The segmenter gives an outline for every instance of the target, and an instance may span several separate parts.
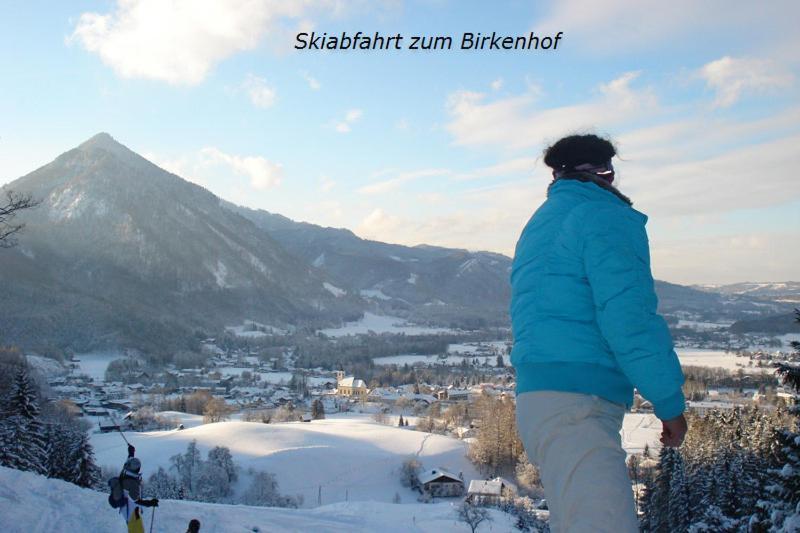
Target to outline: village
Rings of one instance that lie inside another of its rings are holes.
[[[472,407],[485,398],[514,403],[514,375],[504,363],[510,345],[499,342],[479,342],[457,345],[447,358],[461,358],[453,367],[468,376],[479,371],[484,381],[457,378],[449,384],[417,382],[393,386],[369,386],[366,380],[343,369],[333,370],[297,368],[291,348],[268,356],[257,350],[243,348],[223,349],[210,337],[201,343],[206,359],[202,366],[179,369],[170,364],[161,369],[144,368],[132,363],[136,358],[116,355],[81,354],[73,356],[59,372],[50,361],[34,355],[27,358],[46,375],[51,399],[69,402],[96,434],[138,431],[183,431],[183,416],[188,413],[207,423],[237,420],[248,422],[314,424],[323,418],[358,417],[376,423],[412,431],[436,433],[463,441],[465,454],[478,435],[482,421]],[[519,490],[512,476],[497,475],[498,471],[480,471],[479,475],[464,476],[463,465],[408,459],[401,468],[412,471],[398,482],[414,491],[418,502],[427,502],[458,497],[480,505],[497,506]],[[719,387],[703,389],[687,396],[689,411],[701,416],[713,410],[728,411],[753,404],[774,408],[776,403],[792,401],[793,395],[779,387],[765,391],[764,387]],[[652,405],[637,394],[629,417],[636,417],[623,439],[630,455],[658,447],[658,434],[653,429]],[[393,363],[421,369],[428,363],[401,356]],[[546,501],[539,499],[535,505],[537,513],[546,513]]]

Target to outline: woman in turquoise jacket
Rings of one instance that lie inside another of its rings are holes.
[[[632,495],[619,434],[625,410],[631,406],[634,388],[653,405],[656,416],[662,421],[662,444],[678,447],[686,431],[685,400],[681,389],[684,379],[666,322],[658,314],[645,227],[648,217],[632,207],[632,202],[614,186],[614,170],[611,160],[617,153],[611,142],[594,135],[575,135],[563,138],[546,150],[544,162],[554,170],[546,201],[535,211],[518,240],[511,274],[512,296],[510,308],[514,338],[512,360],[517,376],[517,416],[520,433],[530,460],[539,466],[550,511],[552,531],[638,531]]]

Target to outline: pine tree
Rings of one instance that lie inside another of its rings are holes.
[[[99,468],[95,462],[93,449],[88,436],[85,432],[72,432],[77,434],[73,440],[73,450],[71,456],[73,468],[72,469],[72,478],[67,480],[81,487],[91,488],[99,485],[101,473]]]
[[[777,467],[770,469],[770,482],[765,486],[770,498],[758,502],[759,512],[757,520],[760,527],[769,528],[773,531],[793,531],[800,530],[800,434],[792,428],[781,428],[774,433],[774,445],[778,455]],[[799,414],[797,400],[800,390],[800,366],[787,363],[777,363],[776,372],[782,377],[784,384],[788,385],[794,390],[795,404],[790,411],[796,418]],[[794,360],[800,359],[800,342],[792,341],[794,352]],[[796,321],[800,323],[800,309],[796,309]]]
[[[680,453],[676,452],[674,455],[674,461],[670,481],[669,498],[668,502],[669,506],[669,518],[670,530],[676,532],[685,531],[691,522],[688,488],[684,468],[684,461]]]
[[[671,482],[675,461],[675,456],[678,452],[674,448],[663,447],[660,453],[657,474],[651,485],[646,488],[643,505],[644,513],[642,527],[644,531],[656,533],[670,532],[669,502]]]
[[[46,454],[47,446],[44,427],[39,418],[40,413],[38,405],[36,390],[25,366],[21,366],[16,375],[10,396],[8,400],[0,430],[0,438],[3,442],[3,450],[0,454],[0,461],[4,466],[44,474],[48,473],[48,464]]]
[[[323,402],[319,399],[314,399],[311,404],[311,417],[316,420],[325,418],[325,412]]]

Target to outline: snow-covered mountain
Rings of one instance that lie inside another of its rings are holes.
[[[510,292],[509,279],[511,259],[500,254],[453,249],[423,245],[411,247],[363,239],[346,229],[328,228],[306,223],[299,223],[277,214],[227,204],[231,209],[243,215],[265,230],[288,250],[329,275],[337,285],[353,290],[376,306],[390,312],[398,310],[411,311],[415,317],[432,318],[446,324],[449,317],[468,324],[471,317],[474,324],[506,325]]]
[[[361,239],[349,231],[295,222],[280,215],[239,207],[224,201],[208,191],[162,169],[102,133],[5,187],[43,201],[37,208],[23,212],[18,220],[28,224],[17,248],[0,251],[0,300],[0,328],[4,341],[33,351],[66,346],[78,351],[131,347],[154,352],[173,352],[187,347],[193,338],[250,320],[283,328],[286,324],[321,327],[358,319],[365,310],[441,325],[465,328],[508,325],[509,277],[511,259],[503,255],[422,245],[409,247]],[[763,294],[766,287],[743,290],[686,287],[658,281],[656,285],[662,312],[734,320],[791,312],[792,303],[785,298]],[[770,290],[797,296],[797,282],[785,288],[774,286]]]
[[[214,194],[163,170],[115,141],[103,132],[46,165],[6,186],[13,191],[30,194],[43,202],[37,208],[24,212],[19,220],[27,225],[19,247],[0,253],[0,270],[3,274],[0,297],[7,304],[0,307],[0,325],[5,341],[29,346],[68,345],[78,349],[117,345],[164,347],[164,340],[177,345],[197,328],[218,328],[250,318],[263,323],[329,322],[359,316],[364,302],[356,296],[331,294],[324,274],[291,254],[250,221],[224,207]]]
[[[729,284],[714,284],[696,285],[695,287],[701,290],[730,295],[746,295],[793,303],[800,303],[800,282],[792,281],[786,281],[784,282],[744,282]]]

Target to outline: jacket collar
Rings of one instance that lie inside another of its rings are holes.
[[[577,187],[574,189],[579,189],[587,191],[598,192],[592,196],[604,197],[614,202],[615,197],[629,206],[632,206],[633,202],[610,183],[595,174],[587,172],[576,171],[565,174],[553,180],[548,187],[547,191],[548,197],[552,190],[561,188],[564,184],[577,182],[592,183],[598,186],[602,190],[598,190],[594,187]],[[602,191],[606,191],[611,194],[605,194]]]

